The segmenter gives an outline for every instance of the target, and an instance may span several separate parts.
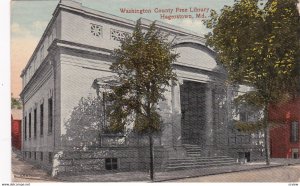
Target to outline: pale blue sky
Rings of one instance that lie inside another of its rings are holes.
[[[155,8],[187,8],[192,7],[207,8],[219,10],[226,4],[229,5],[233,4],[233,0],[76,0],[77,2],[81,2],[83,6],[85,6],[97,10],[105,12],[129,19],[136,20],[141,17],[147,18],[153,20],[160,20],[159,14],[152,13],[150,14],[123,14],[120,12],[120,8],[134,8],[138,9],[145,8],[149,8],[153,10]],[[41,36],[47,24],[51,18],[54,10],[59,1],[60,0],[45,0],[35,1],[26,0],[22,1],[12,1],[11,17],[12,31],[12,36],[14,37],[23,36],[27,34],[31,34],[33,36]],[[179,20],[167,21],[169,23],[183,27],[198,33],[203,34],[207,32],[207,30],[202,24],[200,19],[182,19],[184,20]]]
[[[11,55],[12,79],[12,92],[14,96],[18,96],[22,88],[20,75],[22,70],[27,63],[44,31],[47,25],[50,20],[59,0],[16,0],[11,2]],[[160,18],[160,14],[155,13],[147,14],[124,14],[120,12],[120,8],[151,9],[152,11],[156,8],[164,9],[169,8],[175,9],[176,8],[191,8],[189,7],[206,8],[220,10],[225,5],[232,5],[235,0],[74,0],[83,4],[82,5],[93,9],[112,14],[129,19],[134,20],[134,21],[142,17],[152,20],[156,20],[163,21]],[[182,19],[180,20],[165,21],[165,22],[182,27],[200,34],[206,34],[208,31],[202,23],[202,19]],[[189,13],[181,13],[184,14],[191,14]]]

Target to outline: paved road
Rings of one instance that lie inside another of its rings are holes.
[[[291,166],[286,166],[276,167],[264,169],[255,170],[239,172],[222,174],[216,175],[207,176],[191,178],[180,179],[176,180],[172,180],[172,182],[300,182],[300,165],[295,165]]]

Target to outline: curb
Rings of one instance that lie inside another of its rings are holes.
[[[153,182],[162,182],[174,180],[184,179],[188,178],[192,178],[208,176],[223,174],[233,173],[238,172],[242,172],[255,170],[264,169],[274,168],[279,167],[295,165],[300,164],[300,163],[296,163],[292,164],[288,164],[284,165],[285,164],[273,165],[268,167],[264,166],[265,167],[258,167],[250,169],[238,170],[226,171],[218,173],[209,173],[204,175],[200,175],[196,176],[198,175],[189,176],[174,178],[158,180],[154,180]]]
[[[56,181],[52,179],[43,178],[34,176],[26,175],[22,174],[24,175],[18,174],[13,174],[13,177],[15,178],[30,179],[39,180],[52,181]]]

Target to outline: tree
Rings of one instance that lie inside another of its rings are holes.
[[[11,109],[21,109],[22,108],[22,104],[19,99],[12,97],[11,98]]]
[[[176,76],[172,69],[172,64],[179,55],[172,53],[172,44],[168,42],[166,37],[161,35],[159,31],[155,27],[155,22],[151,24],[147,32],[145,34],[142,30],[140,21],[138,21],[131,36],[128,36],[122,41],[119,49],[114,50],[114,55],[116,62],[111,65],[110,69],[118,75],[119,79],[119,85],[112,88],[112,92],[108,96],[108,100],[112,103],[108,111],[109,122],[110,126],[113,131],[122,131],[126,125],[133,123],[133,131],[145,135],[149,136],[150,156],[150,177],[153,181],[153,142],[152,135],[156,132],[160,131],[161,127],[161,119],[157,109],[157,105],[159,101],[164,100],[164,93],[173,80],[176,80]]]
[[[100,131],[103,130],[101,127],[103,125],[102,120],[103,114],[103,110],[101,100],[98,98],[94,98],[89,97],[85,98],[81,98],[78,104],[73,109],[69,118],[65,123],[65,127],[66,133],[62,135],[62,141],[67,144],[71,148],[75,150],[85,150],[89,146],[93,146],[99,144],[99,139]]]
[[[228,79],[231,84],[238,84],[250,86],[253,90],[239,97],[238,100],[262,108],[264,113],[262,120],[258,122],[259,127],[262,126],[264,133],[266,164],[270,165],[269,140],[269,106],[293,98],[299,90],[299,39],[300,32],[299,15],[296,4],[298,0],[270,0],[266,1],[252,0],[238,0],[231,6],[225,6],[219,14],[212,9],[210,19],[204,21],[205,25],[212,30],[207,36],[207,45],[211,46],[217,53],[217,60],[221,62],[228,72]]]

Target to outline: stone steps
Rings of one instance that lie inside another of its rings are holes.
[[[236,161],[232,158],[228,157],[205,157],[201,158],[197,157],[196,158],[188,157],[190,158],[182,159],[170,159],[169,158],[168,163],[187,163],[194,162],[192,163],[197,162],[207,162],[217,160],[229,161],[233,160]]]
[[[174,166],[168,166],[166,167],[167,171],[173,171],[177,170],[190,169],[203,168],[210,167],[225,166],[237,164],[234,162],[235,163],[231,162],[218,162],[216,163],[204,164],[200,164],[186,165],[186,164]]]
[[[216,158],[214,159],[210,158],[212,159],[203,160],[185,161],[178,161],[168,162],[168,166],[180,165],[184,164],[187,165],[202,164],[216,163],[221,162],[219,163],[225,162],[229,162],[233,163],[236,161],[232,159],[220,159]]]
[[[236,160],[230,157],[226,156],[204,156],[204,151],[202,147],[195,145],[189,144],[185,144],[183,145],[186,151],[187,156],[184,158],[177,158],[169,159],[167,163],[166,170],[168,171],[186,169],[191,169],[208,167],[223,166],[237,164]]]

